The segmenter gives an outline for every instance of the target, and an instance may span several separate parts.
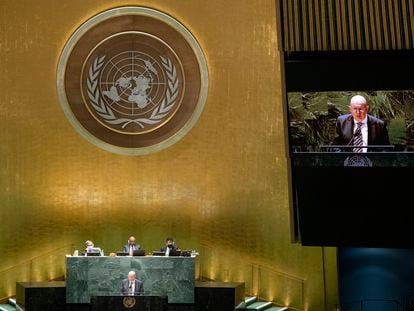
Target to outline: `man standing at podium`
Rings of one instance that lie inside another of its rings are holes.
[[[128,274],[128,278],[123,280],[121,285],[121,289],[120,291],[122,295],[136,295],[143,294],[144,292],[143,282],[137,279],[136,278],[136,272],[131,270]]]
[[[390,145],[387,129],[385,123],[381,120],[369,114],[368,115],[369,106],[365,98],[360,95],[356,95],[351,98],[349,108],[350,114],[342,115],[338,117],[336,125],[336,131],[333,143],[335,145],[340,145],[353,146],[354,148],[347,149],[344,151],[355,152],[367,152],[368,148],[363,148],[363,146],[376,145]],[[368,150],[371,151],[376,151],[374,150]]]

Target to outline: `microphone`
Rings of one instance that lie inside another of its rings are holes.
[[[345,152],[349,149],[344,147],[353,146],[353,142],[355,138],[355,133],[353,133],[349,141],[346,145],[338,145],[333,147],[329,147],[328,151],[329,150],[331,150],[335,152]],[[342,146],[343,148],[340,147]]]

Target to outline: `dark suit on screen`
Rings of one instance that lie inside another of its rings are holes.
[[[371,115],[367,115],[368,141],[368,145],[390,145],[388,133],[385,123],[381,120]],[[336,127],[336,131],[335,136],[333,142],[334,145],[353,145],[352,141],[354,134],[354,123],[353,116],[349,114],[338,116]]]
[[[136,295],[143,294],[144,292],[143,282],[139,280],[136,279],[134,280],[135,284],[135,288],[134,295]],[[122,282],[120,290],[120,293],[123,295],[128,295],[129,293],[129,281],[128,279],[124,279]]]

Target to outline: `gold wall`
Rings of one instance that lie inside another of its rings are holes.
[[[194,248],[200,250],[197,276],[219,280],[244,280],[248,291],[279,303],[286,303],[297,309],[312,310],[332,310],[337,299],[336,261],[335,250],[291,244],[285,130],[282,100],[281,56],[278,49],[275,0],[218,0],[90,1],[18,0],[0,2],[0,166],[0,298],[14,294],[14,280],[38,280],[56,277],[63,274],[63,254],[75,249],[81,250],[85,239],[91,239],[107,252],[119,250],[130,234],[134,234],[147,251],[158,249],[166,236],[173,235],[181,248]],[[178,143],[160,152],[146,156],[121,156],[99,149],[79,136],[66,119],[59,105],[56,89],[56,72],[59,55],[67,39],[80,24],[98,12],[121,5],[141,5],[161,10],[182,22],[197,38],[206,56],[209,69],[209,92],[204,111],[195,127]],[[57,254],[61,254],[60,259],[50,260]]]

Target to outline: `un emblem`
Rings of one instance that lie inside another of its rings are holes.
[[[84,137],[96,145],[111,152],[131,155],[146,154],[160,150],[171,145],[183,137],[194,125],[202,112],[207,95],[208,83],[207,67],[202,50],[193,36],[183,25],[168,15],[151,9],[139,7],[123,7],[103,12],[92,18],[79,27],[68,41],[59,60],[57,81],[59,97],[64,113],[76,130]]]
[[[98,122],[112,130],[127,134],[141,134],[157,129],[174,115],[181,103],[184,77],[182,67],[179,61],[172,52],[168,53],[168,45],[165,46],[164,56],[160,55],[164,44],[158,40],[136,32],[128,32],[110,38],[99,46],[89,56],[82,74],[82,87],[83,100],[89,111]],[[129,50],[129,45],[136,40],[133,50]],[[152,42],[150,47],[140,42]]]
[[[134,307],[136,303],[136,299],[133,297],[124,297],[123,300],[123,304],[125,308],[132,308]]]
[[[347,167],[372,167],[372,161],[366,156],[356,155],[352,155],[354,156],[348,156],[344,161],[344,166]]]

